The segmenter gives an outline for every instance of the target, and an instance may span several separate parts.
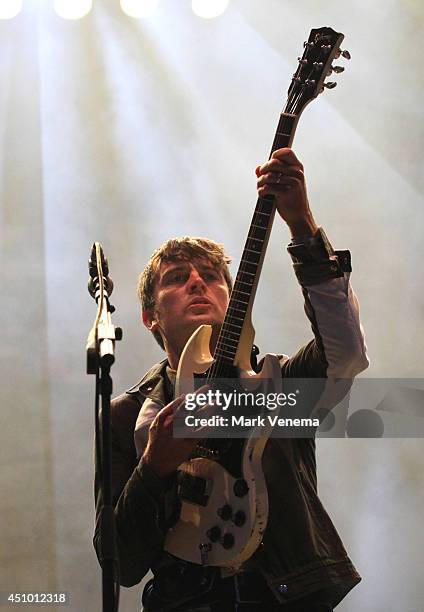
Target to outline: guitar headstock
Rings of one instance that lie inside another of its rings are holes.
[[[333,73],[338,74],[344,71],[344,66],[332,66],[332,61],[341,57],[350,60],[350,52],[340,50],[340,45],[344,39],[344,35],[326,27],[311,30],[308,40],[304,44],[304,51],[302,57],[298,57],[299,65],[294,75],[288,91],[288,98],[285,112],[296,115],[300,115],[306,105],[319,95],[326,88],[331,89],[336,86],[337,82],[324,82],[326,78]]]

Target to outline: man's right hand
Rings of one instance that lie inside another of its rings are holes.
[[[143,457],[143,462],[149,466],[158,476],[163,478],[173,473],[178,467],[182,463],[190,457],[198,442],[198,438],[179,438],[173,437],[173,429],[174,415],[178,408],[182,405],[185,400],[185,396],[180,396],[160,410],[150,425],[148,442]]]

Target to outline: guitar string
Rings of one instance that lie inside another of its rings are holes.
[[[272,209],[269,209],[271,200],[259,197],[254,213],[234,286],[226,316],[218,340],[216,352],[217,358],[210,370],[208,378],[217,378],[231,365],[237,351],[225,341],[225,336],[235,327],[241,329],[245,319],[250,298],[246,302],[234,295],[241,291],[240,284],[249,285],[253,287],[253,283],[246,283],[246,274],[253,274],[247,268],[253,266],[255,276],[263,256],[261,252],[265,241],[270,230],[269,226]],[[271,150],[271,155],[277,149],[288,144],[294,124],[293,118],[285,117],[282,112],[278,125],[277,130]],[[264,215],[268,218],[264,225],[259,224],[259,215]],[[234,325],[234,318],[242,321],[242,325]],[[254,248],[258,243],[262,246],[259,252]],[[248,252],[254,252],[256,257],[249,256]],[[231,332],[236,336],[240,337],[240,332]],[[238,341],[230,341],[237,345]]]
[[[236,350],[225,342],[225,334],[234,327],[242,328],[245,318],[250,299],[246,302],[240,299],[235,298],[234,294],[241,291],[240,284],[250,284],[245,282],[246,273],[257,275],[262,256],[254,247],[256,243],[264,244],[270,230],[270,218],[272,211],[263,209],[269,207],[270,200],[259,198],[254,213],[233,290],[226,316],[218,338],[217,348],[216,352],[219,358],[214,363],[211,370],[211,377],[215,377],[225,367],[220,363],[227,361],[227,366],[235,358]],[[280,117],[270,155],[277,149],[288,144],[294,127],[294,117],[286,117],[285,112],[296,116],[296,110],[305,92],[305,84],[294,95],[290,95],[286,107]],[[266,224],[261,227],[259,222],[258,215],[264,215],[268,218]],[[259,253],[259,257],[252,261],[252,257],[247,256],[247,252]],[[256,231],[256,227],[265,230],[263,239]],[[254,272],[248,272],[245,264],[253,266]],[[235,325],[233,319],[235,318],[242,321],[242,325]],[[233,332],[236,337],[240,337],[240,332]],[[242,316],[235,317],[234,311]],[[237,345],[237,341],[232,342]]]
[[[251,227],[247,239],[243,255],[246,255],[246,248],[250,251],[257,252],[255,243],[263,243],[266,239],[269,222],[270,211],[264,209],[269,207],[269,201],[260,198],[254,213],[251,226],[256,226],[258,229]],[[257,268],[260,262],[260,258],[248,256],[242,257],[242,261],[240,265],[233,291],[236,293],[240,291],[240,283],[253,285],[253,283],[246,283],[246,273],[253,274],[246,269],[250,264],[257,273]],[[286,133],[286,126],[291,127],[285,117],[281,117],[279,123],[273,145],[272,150],[273,151],[287,142],[282,142],[281,132]],[[243,319],[245,315],[245,310],[249,304],[233,296],[232,302],[229,308],[229,316],[234,315],[233,310],[238,312],[242,311]],[[257,214],[268,216],[267,223],[261,225]],[[224,329],[232,326],[232,320],[224,322]],[[219,345],[225,347],[225,343],[221,337]]]

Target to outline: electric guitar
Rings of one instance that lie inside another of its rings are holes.
[[[165,550],[177,557],[193,563],[224,567],[235,571],[254,553],[261,541],[267,524],[268,500],[266,485],[261,463],[264,449],[272,428],[251,431],[248,438],[206,439],[200,441],[193,456],[179,467],[179,493],[182,511],[176,524],[168,530],[165,542]],[[256,374],[252,369],[250,360],[255,332],[251,320],[251,311],[275,213],[274,195],[258,198],[236,278],[213,358],[210,353],[209,346],[212,329],[210,325],[201,325],[189,339],[181,356],[177,372],[176,395],[194,390],[194,373],[205,374],[208,381],[235,377],[235,373],[250,389],[265,384],[264,392],[278,392],[281,387],[281,370],[277,355],[266,355],[261,372]],[[350,60],[350,52],[339,49],[344,36],[327,27],[312,29],[288,90],[287,102],[280,116],[270,155],[279,148],[291,146],[300,116],[307,104],[313,100],[326,88],[331,89],[336,86],[336,82],[324,82],[328,75],[344,71],[342,66],[332,66],[332,61],[341,56]]]

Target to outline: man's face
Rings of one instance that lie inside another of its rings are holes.
[[[143,313],[143,319],[146,325],[153,331],[159,330],[167,345],[178,351],[182,349],[191,334],[202,324],[222,325],[229,299],[228,288],[222,272],[217,269],[207,259],[197,258],[191,261],[177,260],[161,264],[154,291],[155,301],[155,307],[152,313]]]

